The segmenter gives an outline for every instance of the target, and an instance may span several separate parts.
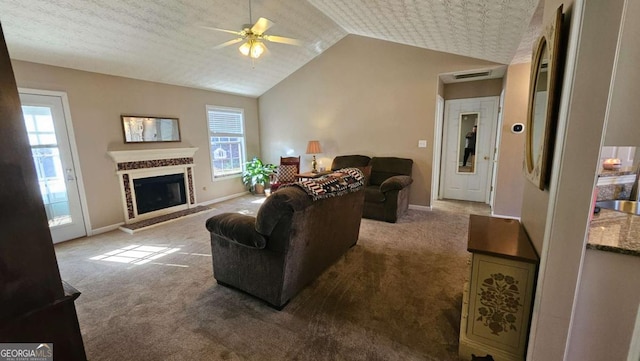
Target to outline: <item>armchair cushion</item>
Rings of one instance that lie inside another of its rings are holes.
[[[373,185],[380,185],[388,178],[398,175],[403,175],[410,176],[412,172],[412,167],[413,161],[409,159],[393,157],[372,157],[370,164],[372,166],[370,184]]]
[[[255,217],[245,215],[236,213],[225,213],[214,216],[207,220],[206,226],[209,231],[217,234],[229,241],[245,247],[260,249],[266,248],[266,238],[255,230]]]
[[[385,197],[384,193],[380,191],[380,187],[378,186],[369,186],[365,188],[365,202],[372,202],[379,203],[384,202],[386,198]]]
[[[411,184],[413,181],[410,176],[398,175],[400,176],[393,176],[389,178],[382,182],[380,186],[380,192],[385,193],[392,190],[400,190]]]
[[[331,170],[336,170],[344,168],[355,167],[366,167],[369,163],[371,158],[367,156],[361,155],[347,155],[343,156],[337,156],[332,160]]]

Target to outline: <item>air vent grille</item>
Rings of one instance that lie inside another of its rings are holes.
[[[480,72],[469,73],[459,74],[455,74],[454,77],[456,79],[466,79],[480,77],[485,77],[490,75],[491,73],[491,71],[484,71]]]

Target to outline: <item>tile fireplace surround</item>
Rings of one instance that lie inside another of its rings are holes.
[[[156,149],[111,151],[107,152],[116,163],[116,171],[118,175],[122,198],[125,223],[127,224],[158,216],[196,207],[195,190],[193,170],[194,166],[193,157],[198,148],[171,148],[169,149]],[[133,180],[173,174],[184,174],[186,203],[142,214],[138,214]]]

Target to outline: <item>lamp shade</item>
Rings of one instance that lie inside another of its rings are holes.
[[[315,140],[311,140],[313,141],[309,141],[307,146],[306,153],[307,154],[317,154],[321,153],[321,149],[319,141]]]

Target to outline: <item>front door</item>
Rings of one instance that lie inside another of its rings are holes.
[[[450,100],[445,102],[445,119],[443,133],[443,154],[441,188],[443,198],[489,203],[489,188],[491,184],[493,150],[495,141],[496,123],[498,119],[498,97],[485,97],[468,99]]]
[[[85,236],[86,231],[80,199],[75,167],[73,161],[62,99],[61,96],[28,94],[20,92],[20,97],[25,121],[39,183],[52,237],[54,243]]]

